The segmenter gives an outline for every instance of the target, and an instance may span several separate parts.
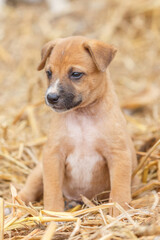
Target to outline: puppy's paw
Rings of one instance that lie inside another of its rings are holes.
[[[127,204],[119,204],[120,207],[122,207],[122,211],[119,210],[121,209],[118,209],[115,205],[114,207],[109,209],[109,215],[113,217],[116,217],[120,215],[120,213],[121,215],[124,208],[125,211],[129,210],[129,206],[128,208]]]
[[[60,202],[61,201],[57,202],[59,201],[55,202],[56,201],[48,203],[44,202],[44,209],[48,211],[61,212],[65,211],[64,210],[64,201]]]
[[[112,197],[110,198],[110,202],[113,202],[118,203],[119,207],[119,210],[115,205],[113,208],[109,209],[109,214],[114,217],[116,217],[122,213],[124,208],[125,211],[129,210],[129,208],[127,204],[131,202],[131,197],[129,193],[128,196],[124,197],[126,198],[119,197],[115,196],[117,197]],[[122,208],[122,212],[121,210],[120,208]]]
[[[19,197],[21,201],[22,200],[27,206],[28,203],[33,201],[33,199],[29,196],[31,195],[29,195],[22,190],[18,193],[18,199]]]
[[[120,215],[120,213],[118,209],[114,206],[115,207],[110,208],[109,211],[109,215],[113,217],[116,217]]]

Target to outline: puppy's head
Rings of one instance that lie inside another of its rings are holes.
[[[41,61],[38,67],[38,70],[45,69],[49,84],[45,97],[46,103],[56,111],[61,112],[86,106],[90,104],[95,101],[98,96],[98,92],[101,85],[103,81],[107,81],[104,77],[106,69],[112,60],[116,52],[116,50],[111,46],[102,42],[95,40],[90,40],[84,37],[77,36],[62,39],[58,39],[54,41],[48,42],[43,48],[41,53],[42,57]]]

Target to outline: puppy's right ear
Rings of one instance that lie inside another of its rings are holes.
[[[50,55],[53,49],[56,44],[57,41],[51,41],[47,43],[43,46],[43,47],[41,51],[41,61],[37,68],[38,71],[42,70],[44,67],[47,59]]]
[[[103,42],[96,40],[92,39],[83,43],[84,48],[88,51],[94,62],[98,70],[104,72],[106,71],[106,69],[110,63],[113,59],[117,51],[114,47]]]

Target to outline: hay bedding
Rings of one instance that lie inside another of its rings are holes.
[[[159,93],[160,81],[159,77],[160,71],[160,50],[159,46],[160,38],[160,1],[110,1],[86,1],[72,1],[72,13],[61,16],[54,16],[50,14],[44,3],[33,5],[19,3],[15,6],[7,6],[0,14],[0,65],[1,69],[0,76],[0,157],[0,239],[8,239],[41,239],[45,240],[52,239],[99,239],[103,240],[110,239],[160,239],[160,207],[159,203],[160,175],[160,102]],[[116,205],[121,211],[121,215],[115,219],[105,214],[111,205],[106,203],[98,203],[95,198],[92,202],[83,197],[84,207],[77,206],[69,212],[61,213],[45,212],[42,208],[42,202],[27,206],[18,199],[16,191],[22,187],[28,174],[37,162],[41,159],[42,147],[46,140],[46,134],[50,118],[50,110],[44,105],[44,93],[47,84],[42,73],[38,73],[35,69],[39,61],[41,45],[51,39],[79,34],[97,38],[113,44],[118,48],[119,52],[111,67],[111,73],[128,123],[128,127],[133,137],[139,161],[139,166],[134,174],[138,174],[142,180],[142,187],[132,194],[134,198],[127,213],[120,206]],[[4,217],[3,213],[4,207],[13,207],[12,214]]]

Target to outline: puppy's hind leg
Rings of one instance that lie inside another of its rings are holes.
[[[42,170],[42,166],[40,162],[31,173],[28,177],[26,183],[22,189],[19,193],[18,195],[27,205],[30,202],[32,202],[38,199],[42,196],[43,192],[43,187]]]

